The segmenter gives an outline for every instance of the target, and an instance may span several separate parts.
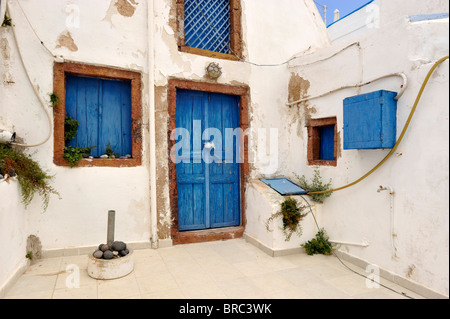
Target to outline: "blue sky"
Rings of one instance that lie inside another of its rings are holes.
[[[340,16],[341,18],[355,10],[359,8],[371,0],[314,0],[315,3],[323,19],[324,12],[323,10],[323,6],[327,5],[327,26],[333,22],[334,16],[334,10],[337,9],[340,11]]]

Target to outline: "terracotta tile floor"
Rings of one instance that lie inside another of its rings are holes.
[[[384,299],[407,298],[382,286],[371,288],[366,285],[366,279],[354,273],[342,265],[335,256],[297,254],[279,257],[271,257],[243,239],[181,245],[166,248],[135,250],[133,255],[134,261],[134,270],[127,276],[112,280],[96,280],[87,275],[87,255],[43,259],[32,265],[17,281],[6,294],[5,299],[154,299],[321,299]],[[415,298],[422,297],[388,281],[381,279],[382,284]],[[79,287],[72,288],[67,277],[74,273],[65,270],[74,268],[79,269]],[[365,270],[345,262],[352,269],[364,275]]]

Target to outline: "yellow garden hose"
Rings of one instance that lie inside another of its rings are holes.
[[[356,184],[363,180],[374,172],[387,161],[389,157],[393,154],[402,140],[409,125],[416,108],[429,79],[436,68],[450,56],[446,56],[437,61],[429,71],[426,77],[423,82],[410,113],[408,118],[402,131],[398,139],[393,147],[389,153],[374,167],[368,172],[362,176],[358,179],[344,186],[329,190],[308,192],[308,194],[320,194],[338,191],[347,188]]]

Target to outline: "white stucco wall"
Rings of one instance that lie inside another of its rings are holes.
[[[16,131],[19,143],[36,143],[44,139],[49,131],[46,114],[42,109],[30,85],[18,54],[18,49],[22,53],[26,68],[44,100],[48,101],[49,95],[53,90],[53,55],[75,62],[113,67],[142,72],[143,148],[142,166],[129,168],[84,167],[78,168],[58,167],[53,162],[53,135],[44,145],[26,150],[54,177],[53,185],[62,197],[52,196],[47,211],[43,212],[40,199],[37,195],[26,211],[19,201],[17,182],[0,185],[8,190],[0,192],[2,212],[16,217],[0,225],[5,240],[13,242],[17,260],[1,261],[0,285],[24,258],[26,237],[31,234],[38,236],[45,251],[97,245],[106,240],[107,210],[116,209],[116,238],[126,242],[149,243],[152,236],[151,203],[150,181],[153,176],[150,170],[150,108],[154,102],[157,127],[155,156],[158,162],[156,194],[158,207],[157,217],[159,230],[168,228],[172,219],[169,203],[168,179],[167,118],[167,84],[169,78],[205,81],[204,69],[211,62],[219,62],[224,74],[216,82],[233,85],[246,85],[250,87],[251,126],[266,128],[283,125],[283,118],[278,115],[284,108],[286,65],[275,67],[263,67],[237,61],[220,60],[177,51],[177,45],[175,1],[169,0],[149,2],[143,0],[135,6],[124,0],[76,1],[43,0],[39,1],[21,1],[22,8],[14,1],[10,1],[9,8],[18,40],[18,48],[15,43],[11,28],[0,28],[1,51],[0,116],[0,127]],[[286,61],[296,53],[329,45],[328,35],[312,0],[303,1],[287,0],[282,2],[242,0],[242,33],[245,60],[259,64],[278,64]],[[3,231],[4,227],[16,232],[12,238]],[[5,196],[12,191],[14,196]],[[154,34],[148,33],[148,26]],[[150,95],[154,88],[155,96]]]
[[[211,62],[219,62],[223,72],[217,83],[248,86],[250,90],[250,125],[254,130],[276,128],[278,132],[278,149],[275,169],[269,169],[261,162],[251,163],[251,178],[302,175],[312,176],[313,168],[306,164],[307,133],[304,125],[308,118],[336,116],[341,140],[337,167],[320,167],[325,181],[332,177],[334,186],[341,186],[358,178],[385,156],[386,150],[342,150],[342,101],[345,97],[382,89],[398,91],[401,81],[396,78],[384,79],[359,89],[346,89],[290,108],[285,105],[296,89],[302,88],[302,96],[319,94],[343,85],[353,84],[394,72],[404,72],[408,78],[408,87],[398,104],[398,128],[404,124],[423,79],[434,61],[448,53],[448,20],[409,23],[407,15],[448,11],[448,2],[435,0],[426,3],[416,0],[400,5],[400,1],[380,1],[380,25],[356,37],[334,42],[332,46],[313,1],[242,1],[242,30],[245,59],[254,64],[209,58],[178,51],[174,22],[176,18],[172,0],[153,1],[153,12],[148,13],[147,2],[119,8],[120,0],[78,1],[41,0],[21,2],[33,30],[15,1],[9,5],[19,44],[28,71],[45,100],[53,90],[53,59],[39,42],[36,33],[53,54],[78,62],[122,68],[142,72],[143,148],[142,166],[130,168],[87,167],[70,169],[53,165],[53,138],[42,146],[27,150],[54,177],[54,186],[62,197],[52,196],[48,210],[43,213],[38,195],[26,211],[21,204],[16,182],[0,184],[1,239],[14,242],[13,259],[1,262],[0,285],[23,261],[27,236],[33,234],[39,237],[45,250],[96,245],[106,240],[107,210],[116,209],[116,237],[123,241],[149,243],[151,236],[151,202],[150,183],[150,105],[155,105],[156,137],[158,227],[167,230],[172,220],[169,202],[167,127],[167,84],[169,78],[205,81],[204,69]],[[354,187],[335,193],[317,209],[319,222],[335,240],[371,243],[367,248],[344,246],[343,251],[448,295],[448,60],[433,75],[397,154],[375,174]],[[27,80],[11,30],[0,27],[1,54],[0,127],[16,131],[20,140],[26,143],[35,143],[45,138],[49,129],[46,117]],[[248,218],[247,230],[275,249],[290,248],[292,243],[285,243],[281,232],[274,234],[259,233],[267,215],[258,218],[256,205],[248,210],[256,212]],[[398,259],[392,259],[390,198],[387,192],[376,193],[379,185],[392,186],[395,192],[393,206]],[[295,244],[306,241],[317,230],[309,219],[304,226],[305,237],[295,239]],[[261,198],[261,192],[249,187],[247,206]],[[324,61],[313,63],[339,51],[357,39],[361,48],[354,45]],[[295,55],[299,57],[287,65],[272,67],[255,64],[279,64]],[[251,144],[254,152],[261,148],[262,144],[254,137]],[[294,77],[300,86],[289,87]],[[154,32],[153,36],[147,33],[149,24]]]
[[[4,252],[0,257],[0,298],[6,289],[6,285],[14,274],[20,271],[26,264],[26,243],[28,235],[27,232],[27,218],[29,212],[25,211],[21,204],[20,191],[17,183],[11,182],[11,185],[6,182],[0,181],[0,191],[2,198],[0,202],[0,241],[4,243]]]
[[[143,143],[148,145],[148,128],[147,59],[147,8],[145,2],[137,6],[132,17],[125,17],[108,1],[45,1],[21,2],[23,11],[15,1],[10,1],[9,8],[17,36],[18,45],[27,69],[42,98],[47,102],[53,89],[53,67],[54,59],[40,43],[36,33],[53,55],[61,56],[67,61],[74,61],[90,64],[104,65],[141,72],[143,84],[142,96],[143,122]],[[107,212],[111,209],[116,210],[116,238],[128,242],[148,242],[150,235],[149,196],[147,147],[143,149],[143,166],[128,168],[87,167],[79,168],[58,167],[53,164],[53,133],[51,138],[41,146],[25,150],[47,171],[54,176],[52,185],[61,194],[61,199],[52,195],[47,211],[43,212],[38,194],[27,209],[28,217],[27,232],[39,237],[45,250],[94,245],[106,241]],[[1,126],[17,131],[18,141],[28,144],[33,144],[43,140],[47,136],[49,129],[46,116],[28,81],[10,28],[1,28],[1,40],[9,58],[2,61],[3,77],[0,87],[1,103]],[[67,31],[73,40],[65,43],[59,40],[67,38]],[[19,211],[24,208],[20,205],[15,205]],[[52,115],[52,110],[47,106],[47,111]]]
[[[283,127],[286,120],[285,116],[284,97],[287,91],[285,80],[287,76],[285,62],[299,52],[321,48],[329,45],[328,34],[313,1],[285,1],[281,3],[267,0],[261,1],[246,0],[241,1],[242,11],[241,24],[242,22],[243,55],[246,62],[212,59],[213,58],[185,53],[178,51],[175,32],[171,23],[176,16],[172,6],[172,0],[154,2],[155,30],[155,62],[156,114],[158,151],[157,152],[158,170],[166,172],[163,179],[158,178],[158,189],[164,187],[163,196],[158,196],[158,218],[166,230],[171,225],[171,216],[168,193],[167,128],[167,86],[169,78],[203,81],[209,81],[205,77],[205,67],[212,62],[218,62],[224,74],[215,83],[241,86],[244,85],[250,87],[250,103],[249,108],[250,126],[256,132],[258,128],[266,129]],[[251,177],[256,177],[267,171],[272,175],[280,171],[278,162],[274,172],[261,162],[252,162]],[[251,134],[251,152],[256,150],[258,146],[257,134]],[[265,66],[270,64],[279,66]],[[157,92],[164,92],[160,96]]]
[[[310,201],[306,196],[292,196],[297,202],[299,207],[303,208],[301,213],[306,215],[301,219],[299,231],[291,234],[289,238],[286,237],[286,233],[282,231],[283,223],[281,215],[273,219],[273,215],[280,212],[281,204],[286,198],[279,194],[274,190],[266,186],[262,181],[256,180],[252,180],[247,184],[246,195],[247,204],[246,206],[247,222],[245,234],[265,248],[269,254],[275,255],[284,253],[301,252],[301,245],[315,236],[317,229],[314,218],[319,220],[317,206],[314,202]]]
[[[449,281],[448,246],[449,226],[448,213],[449,209],[448,182],[449,163],[448,60],[439,66],[429,81],[402,142],[392,157],[372,175],[355,186],[336,192],[323,204],[323,224],[332,239],[357,243],[369,242],[368,248],[344,245],[341,250],[448,296]],[[313,96],[344,86],[366,81],[394,72],[403,72],[408,77],[408,87],[398,102],[397,121],[397,137],[400,134],[424,79],[434,62],[448,54],[448,19],[434,20],[411,23],[408,16],[412,14],[448,12],[448,1],[429,1],[425,4],[421,2],[380,1],[380,26],[357,36],[334,42],[332,47],[298,59],[291,64],[291,70],[312,83],[308,94]],[[313,118],[336,116],[340,139],[339,154],[336,167],[319,167],[325,181],[332,177],[334,187],[342,186],[359,178],[385,157],[389,150],[343,150],[343,125],[342,102],[344,98],[381,89],[400,92],[401,79],[393,77],[374,82],[359,89],[345,89],[308,102],[315,111]],[[312,167],[307,166],[305,154],[299,161],[292,157],[286,171],[312,175]],[[354,41],[359,41],[361,50],[355,45],[326,60],[303,66],[315,59],[320,60],[333,54]],[[393,211],[390,209],[390,192],[376,192],[380,185],[393,187],[394,193]],[[393,258],[391,235],[392,224],[394,228],[397,257]],[[307,139],[293,137],[306,155]],[[391,224],[392,211],[395,223]],[[302,136],[306,136],[305,128]]]
[[[376,0],[367,4],[363,7],[344,17],[337,21],[327,27],[330,38],[333,41],[342,41],[347,38],[353,37],[357,37],[361,35],[371,29],[379,26],[380,12],[380,0]]]

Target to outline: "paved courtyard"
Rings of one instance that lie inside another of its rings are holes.
[[[134,262],[134,270],[127,276],[112,280],[97,280],[88,276],[86,255],[42,259],[32,265],[16,282],[9,290],[5,298],[10,299],[199,299],[389,299],[408,298],[384,287],[370,288],[366,283],[366,279],[354,273],[343,265],[335,256],[297,254],[272,258],[242,238],[224,241],[180,245],[164,248],[135,250],[133,254]],[[391,282],[381,279],[382,284],[415,298],[422,297]],[[75,276],[72,269],[79,269],[79,287],[73,286]],[[351,269],[366,275],[365,270],[345,262]]]

